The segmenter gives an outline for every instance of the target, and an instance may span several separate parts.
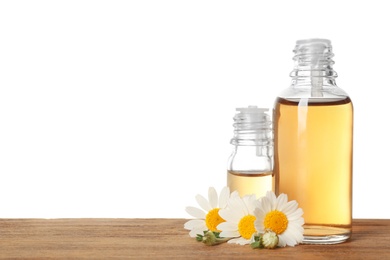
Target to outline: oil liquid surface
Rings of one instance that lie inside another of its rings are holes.
[[[352,171],[353,107],[350,99],[334,100],[315,102],[310,99],[302,99],[297,102],[279,98],[276,102],[275,111],[275,167],[274,171],[278,188],[277,193],[284,193],[288,195],[289,200],[296,200],[304,211],[305,229],[304,237],[315,237],[314,241],[320,241],[324,235],[324,244],[329,237],[334,236],[336,243],[341,242],[350,237],[352,217]]]
[[[252,171],[244,172],[228,171],[227,176],[227,184],[231,192],[235,190],[237,191],[241,197],[246,195],[255,194],[257,199],[258,198],[265,196],[267,191],[274,191],[275,182],[273,172],[250,172]]]

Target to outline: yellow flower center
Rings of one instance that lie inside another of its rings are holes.
[[[207,213],[205,220],[207,228],[211,231],[221,232],[219,231],[221,230],[217,230],[217,226],[221,223],[226,221],[224,219],[220,217],[219,212],[219,208],[214,208]]]
[[[288,221],[287,216],[282,212],[277,210],[273,210],[266,214],[264,221],[264,226],[267,231],[267,229],[271,230],[277,234],[281,234],[286,230],[288,225]]]
[[[256,232],[254,224],[254,222],[256,219],[256,217],[252,215],[247,215],[243,217],[238,224],[238,230],[241,236],[242,237],[246,239],[250,239],[253,234],[254,233]]]

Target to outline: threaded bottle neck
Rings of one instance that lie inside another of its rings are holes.
[[[306,78],[320,77],[324,77],[333,79],[337,77],[337,73],[333,70],[333,66],[334,62],[332,58],[334,55],[332,51],[332,46],[330,40],[324,39],[310,39],[306,40],[301,40],[297,41],[294,51],[295,54],[293,58],[295,62],[294,70],[291,72],[290,76],[295,79]]]
[[[252,146],[273,146],[273,138],[272,121],[270,115],[266,113],[269,109],[259,108],[255,107],[257,106],[250,106],[247,108],[237,108],[238,113],[234,116],[234,135],[231,140],[231,144],[235,145]]]

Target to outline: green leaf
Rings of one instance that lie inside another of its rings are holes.
[[[220,232],[214,232],[216,231],[213,232],[216,238],[220,238]]]
[[[260,241],[255,241],[257,242],[254,242],[250,244],[253,249],[258,248],[260,248],[261,244]]]

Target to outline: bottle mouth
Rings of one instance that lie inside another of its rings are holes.
[[[328,46],[331,46],[331,41],[327,39],[319,38],[310,38],[312,39],[307,39],[297,40],[296,43],[297,45],[312,44],[324,44]]]
[[[306,40],[298,40],[295,47],[293,51],[295,55],[293,59],[299,62],[300,61],[306,62],[311,61],[320,61],[322,60],[327,61],[334,56],[332,50],[331,41],[326,39],[308,39]]]
[[[333,69],[332,67],[334,63],[332,59],[333,55],[331,41],[327,39],[314,38],[312,39],[305,39],[296,41],[295,49],[293,50],[294,54],[293,59],[296,64],[294,69],[291,73],[290,76],[294,78],[297,77],[326,77],[333,78],[337,77],[337,73]]]

